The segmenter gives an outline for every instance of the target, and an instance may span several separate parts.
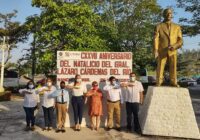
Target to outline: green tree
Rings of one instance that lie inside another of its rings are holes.
[[[7,52],[8,52],[6,56],[5,63],[6,64],[7,64],[11,57],[11,53],[10,53],[12,49],[17,47],[17,45],[15,45],[19,42],[23,42],[26,38],[26,35],[24,31],[23,33],[23,25],[20,25],[20,23],[16,21],[13,21],[13,17],[14,19],[17,15],[17,11],[15,9],[13,12],[5,14],[0,13],[0,43],[1,41],[2,43],[4,35],[6,38],[6,44],[9,44],[9,48]]]
[[[161,20],[161,9],[156,0],[136,0],[132,1],[128,0],[76,0],[70,3],[60,0],[32,0],[32,5],[42,9],[42,13],[38,16],[33,16],[28,18],[26,24],[30,33],[34,33],[36,49],[37,65],[37,71],[47,73],[54,71],[56,64],[56,50],[68,50],[91,51],[129,51],[133,52],[134,65],[141,68],[146,67],[152,67],[154,60],[152,54],[152,40],[154,27],[157,22]]]
[[[183,30],[184,28],[183,33],[190,36],[194,36],[199,34],[200,32],[200,9],[199,11],[200,7],[200,1],[198,0],[177,0],[178,4],[176,5],[180,8],[183,8],[186,12],[191,13],[189,14],[193,15],[188,18],[183,17],[181,19],[180,17],[180,22],[184,23]]]
[[[200,74],[200,50],[183,50],[179,53],[178,60],[178,65],[177,63],[178,67],[177,68],[179,76],[185,76],[187,77]]]
[[[110,41],[115,51],[129,51],[133,52],[133,59],[135,64],[141,68],[145,67],[149,67],[153,64],[152,46],[152,40],[154,27],[157,22],[161,21],[161,7],[158,5],[156,0],[150,0],[152,1],[146,0],[109,0],[93,1],[84,0],[93,8],[96,13],[100,14],[105,21],[114,26],[116,35],[111,38]]]
[[[70,3],[53,0],[33,0],[32,5],[40,8],[43,10],[39,16],[33,16],[28,18],[26,24],[26,28],[31,32],[29,33],[34,33],[35,39],[36,50],[37,64],[37,72],[51,73],[55,70],[56,62],[56,54],[57,50],[64,50],[99,51],[108,51],[112,48],[109,48],[109,42],[105,38],[103,31],[107,30],[105,31],[111,34],[112,30],[107,23],[103,21],[99,15],[94,13],[90,7],[86,4],[82,2],[74,3]],[[35,31],[31,30],[37,27]]]

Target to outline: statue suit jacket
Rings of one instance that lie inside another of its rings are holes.
[[[159,58],[167,57],[167,55],[171,56],[172,55],[176,55],[177,53],[177,49],[182,47],[183,42],[181,28],[180,26],[176,24],[171,22],[170,28],[169,29],[167,23],[163,22],[159,24],[158,24],[155,29],[154,36],[154,52],[158,50]],[[168,46],[170,46],[174,47],[174,50],[172,51],[171,52],[168,48]]]

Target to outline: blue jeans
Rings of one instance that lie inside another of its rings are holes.
[[[72,104],[74,115],[74,119],[75,125],[79,123],[80,125],[82,122],[83,111],[84,101],[84,97],[82,96],[72,96]]]
[[[25,111],[26,115],[26,122],[28,127],[30,127],[30,122],[32,127],[33,126],[35,125],[35,121],[34,110],[37,108],[35,107],[23,107]]]
[[[54,109],[52,105],[52,107],[47,108],[43,106],[42,106],[44,114],[44,117],[45,127],[52,127],[53,121],[53,113]]]

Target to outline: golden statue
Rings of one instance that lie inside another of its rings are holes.
[[[169,63],[170,85],[172,86],[179,87],[179,86],[177,83],[177,49],[181,48],[183,43],[181,28],[180,26],[172,22],[172,10],[168,8],[169,9],[165,9],[163,13],[164,21],[156,26],[154,34],[154,53],[155,57],[157,60],[157,67],[156,84],[157,86],[161,86],[163,82],[163,75],[165,67],[167,60]]]

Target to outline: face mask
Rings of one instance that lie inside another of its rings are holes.
[[[66,86],[61,86],[61,89],[64,89],[65,87]]]
[[[130,77],[130,81],[133,82],[135,82],[136,78],[137,77]]]
[[[80,83],[81,81],[82,83],[82,79],[77,79],[76,81]]]
[[[47,82],[47,86],[49,87],[53,85],[52,84],[51,82]]]
[[[32,89],[34,88],[34,85],[30,84],[32,85],[29,85],[29,88]]]
[[[116,81],[111,82],[114,84],[112,85],[116,85],[117,84]]]
[[[94,86],[93,89],[96,90],[98,89],[98,86]]]

